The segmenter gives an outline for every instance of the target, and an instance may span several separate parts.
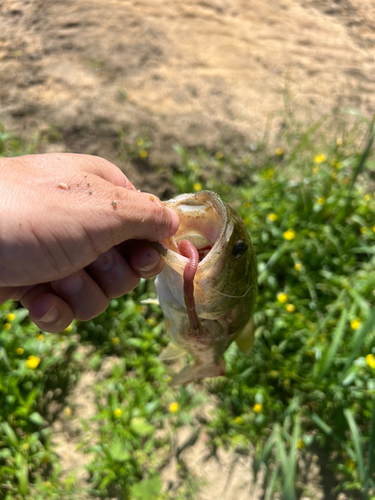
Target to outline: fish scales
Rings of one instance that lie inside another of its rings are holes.
[[[165,265],[155,282],[158,299],[166,320],[167,331],[172,341],[159,357],[165,361],[170,361],[187,354],[191,354],[194,360],[173,377],[171,384],[182,384],[207,377],[213,377],[225,374],[224,352],[235,339],[244,352],[249,353],[253,342],[254,332],[252,313],[257,291],[257,275],[256,256],[249,235],[241,218],[235,210],[224,203],[218,195],[210,191],[203,191],[193,194],[184,194],[163,203],[178,213],[180,220],[180,226],[174,237],[165,240],[160,244],[154,244],[163,258]],[[195,309],[199,322],[198,330],[192,323],[186,307],[186,298],[184,294],[184,269],[191,262],[179,252],[179,246],[183,240],[187,240],[197,249],[200,259],[196,268],[193,280]]]

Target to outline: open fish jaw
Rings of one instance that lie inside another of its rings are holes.
[[[167,266],[176,272],[166,272],[166,280],[181,304],[184,304],[183,293],[183,273],[188,259],[179,254],[178,245],[184,239],[191,241],[201,255],[194,281],[195,287],[194,295],[196,302],[197,313],[203,315],[211,309],[211,303],[214,298],[211,293],[213,283],[220,274],[225,263],[223,250],[233,231],[233,226],[228,218],[228,212],[227,207],[217,195],[208,191],[203,191],[196,194],[181,195],[164,203],[177,212],[180,219],[180,228],[173,238],[166,239],[162,243],[165,251],[162,256]]]
[[[164,271],[157,277],[156,287],[161,307],[165,315],[167,329],[172,341],[160,357],[164,360],[174,359],[189,352],[193,357],[193,362],[176,375],[172,380],[173,384],[187,383],[193,380],[210,376],[224,375],[225,369],[223,354],[234,339],[240,339],[239,346],[245,352],[249,352],[253,338],[252,308],[255,300],[257,288],[256,257],[248,234],[242,220],[237,212],[223,202],[217,194],[207,191],[182,195],[164,204],[176,211],[180,218],[180,227],[174,237],[163,241],[159,246],[159,250],[165,262]],[[190,260],[179,254],[178,244],[185,239],[189,240],[197,249],[199,254],[199,261],[194,280],[194,292],[195,308],[200,324],[197,334],[193,335],[185,304],[183,288],[183,275],[185,267]]]

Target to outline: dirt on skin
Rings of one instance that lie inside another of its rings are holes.
[[[309,121],[342,108],[353,108],[369,117],[375,110],[375,3],[371,0],[119,0],[1,0],[0,5],[0,121],[9,129],[29,139],[39,133],[48,140],[41,144],[42,151],[66,151],[100,155],[120,166],[137,187],[162,196],[170,196],[169,171],[177,159],[171,145],[178,143],[185,147],[201,146],[214,151],[219,147],[228,152],[244,151],[252,143],[261,139],[266,128],[276,134],[282,124],[281,113],[285,96],[290,95],[297,118]],[[259,490],[252,487],[250,462],[241,459],[231,468],[232,456],[221,451],[221,463],[215,461],[203,462],[199,451],[204,446],[203,436],[187,454],[186,459],[207,484],[198,498],[257,499]],[[63,417],[55,424],[55,440],[65,469],[76,473],[79,484],[84,488],[87,475],[83,468],[90,458],[75,449],[80,441],[79,418],[87,417],[94,408],[92,386],[96,377],[88,371],[70,397],[73,417]],[[124,160],[118,157],[118,131],[123,130],[127,141],[132,142],[139,136],[150,137],[153,143],[151,154],[144,160]],[[316,466],[308,480],[313,492],[312,498],[334,498],[331,488]],[[165,470],[165,481],[173,481],[175,470]],[[159,165],[166,166],[162,172],[154,170]]]
[[[168,169],[177,159],[171,147],[175,142],[187,147],[203,146],[211,150],[220,147],[231,152],[242,151],[252,143],[262,138],[266,128],[277,131],[282,123],[281,111],[286,93],[291,96],[296,116],[308,121],[341,108],[355,108],[367,116],[375,112],[375,3],[371,0],[189,0],[91,0],[3,0],[0,4],[0,120],[10,129],[30,138],[38,132],[57,142],[43,145],[46,151],[70,151],[100,155],[122,167],[138,188],[151,190],[159,195],[169,194]],[[121,128],[130,142],[140,135],[152,137],[152,154],[145,160],[130,162],[118,158],[118,132]],[[163,175],[155,174],[154,167],[162,163],[166,168]]]

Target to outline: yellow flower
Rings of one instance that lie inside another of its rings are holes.
[[[72,413],[70,408],[69,407],[65,407],[67,408],[64,408],[63,412],[65,417],[67,418],[71,417],[71,413]]]
[[[375,367],[375,358],[373,354],[368,354],[366,357],[366,362],[368,366],[374,369]]]
[[[367,228],[365,227],[361,227],[360,230],[361,234],[365,234],[367,232]]]
[[[36,369],[40,363],[40,358],[32,355],[30,356],[29,356],[26,362],[26,366],[31,369]]]
[[[172,402],[169,406],[169,411],[170,413],[174,413],[178,411],[179,407],[179,404],[176,402]]]
[[[44,484],[45,486],[50,488],[51,486],[52,488],[52,483],[49,481],[45,481]]]
[[[144,144],[144,140],[142,138],[138,138],[136,142],[137,146],[139,146],[139,147],[143,145]]]
[[[235,418],[235,422],[238,426],[239,425],[243,423],[243,421],[242,417],[239,416]]]
[[[361,321],[357,318],[353,320],[350,323],[351,327],[353,330],[357,330],[360,326],[361,325]]]
[[[43,334],[39,334],[38,336],[37,334],[37,340],[39,341],[43,341],[44,339],[44,335]]]
[[[345,462],[345,466],[352,470],[355,468],[355,461],[353,459],[349,459],[349,457]]]
[[[113,337],[112,340],[112,344],[114,345],[118,345],[120,341],[118,337]]]
[[[221,151],[217,151],[219,152],[216,152],[215,157],[218,159],[222,159],[223,157],[223,153]]]
[[[375,234],[375,226],[373,226],[372,229]]]
[[[73,328],[72,324],[70,325],[65,329],[64,328],[63,333],[69,333],[71,332]]]
[[[263,406],[262,404],[258,403],[256,403],[253,407],[254,412],[257,413],[258,413],[262,412]]]
[[[299,449],[303,449],[305,447],[305,443],[303,439],[299,439],[297,443],[297,448]]]
[[[30,447],[28,443],[24,443],[22,446],[23,450],[28,451]]]
[[[14,320],[16,317],[17,316],[13,313],[9,313],[6,317],[6,320],[9,322],[15,321]]]
[[[367,193],[364,197],[366,201],[370,201],[371,197],[371,194]]]
[[[116,408],[118,409],[115,409],[113,413],[115,417],[116,418],[120,418],[122,415],[122,410],[120,408]]]
[[[292,313],[293,312],[295,311],[295,306],[292,304],[287,304],[286,309],[287,311]]]
[[[250,208],[251,206],[251,202],[247,201],[246,201],[243,203],[243,207],[246,208]]]
[[[294,230],[293,229],[289,229],[283,233],[284,238],[289,241],[295,238],[296,234]]]
[[[267,218],[268,220],[273,222],[277,220],[278,216],[274,213],[270,213],[272,214],[269,214]]]
[[[273,169],[265,169],[262,174],[263,178],[267,180],[271,179],[273,176],[275,172],[275,170]]]
[[[5,323],[3,328],[5,329],[3,330],[10,330],[11,328],[11,324],[9,323]]]
[[[283,303],[287,302],[288,298],[288,295],[285,293],[281,292],[277,294],[277,301],[281,303]]]
[[[319,154],[321,155],[317,155],[314,157],[314,161],[316,164],[320,164],[326,161],[327,157],[325,154]]]
[[[24,353],[24,349],[20,347],[16,349],[17,356],[18,355],[22,355]]]
[[[139,156],[144,159],[145,158],[148,156],[148,152],[144,149],[143,149],[139,152]]]
[[[317,202],[319,205],[323,205],[325,202],[326,201],[325,198],[322,197],[318,199]]]
[[[280,156],[283,155],[284,152],[282,148],[277,148],[275,152],[276,154],[276,155]]]
[[[203,188],[202,187],[201,183],[198,182],[194,184],[193,187],[194,191],[199,191]]]
[[[341,146],[342,144],[342,139],[341,138],[337,138],[336,143],[337,146]]]
[[[296,271],[300,271],[302,268],[302,264],[298,263],[297,262],[294,266],[294,268]]]

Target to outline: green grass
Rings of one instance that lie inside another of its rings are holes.
[[[226,354],[227,376],[174,389],[168,386],[168,373],[156,357],[167,343],[162,316],[157,306],[139,304],[154,291],[152,283],[142,282],[139,288],[122,299],[113,300],[107,311],[91,322],[76,324],[62,335],[42,334],[15,303],[0,306],[0,499],[80,498],[73,477],[62,480],[57,458],[51,445],[51,426],[83,370],[98,370],[109,355],[118,360],[96,388],[96,427],[85,421],[82,448],[90,453],[88,494],[94,497],[142,500],[153,499],[195,499],[200,485],[184,460],[182,450],[194,446],[200,432],[207,436],[207,456],[214,457],[220,448],[232,450],[233,458],[253,454],[253,475],[264,480],[263,500],[275,498],[290,500],[308,494],[299,465],[313,453],[329,458],[339,491],[347,491],[350,498],[374,499],[375,399],[375,214],[375,196],[371,184],[375,169],[372,147],[374,136],[373,122],[350,117],[327,117],[308,127],[301,127],[288,112],[279,142],[271,151],[267,144],[256,144],[236,157],[227,157],[223,149],[211,152],[174,147],[179,159],[173,174],[177,193],[212,188],[242,214],[251,235],[258,256],[259,292],[254,316],[256,327],[255,343],[252,355],[246,358],[233,343]],[[126,145],[122,135],[119,154],[136,158],[153,147],[150,138],[139,137],[134,145]],[[22,147],[2,131],[0,155],[22,154]],[[167,491],[161,482],[161,474],[176,459],[177,485]],[[197,409],[213,399],[218,403],[209,417],[197,417]],[[176,443],[175,435],[182,426],[191,426],[190,436],[182,446]],[[28,356],[36,356],[40,361],[36,368],[27,367]],[[92,353],[85,357],[79,354],[78,345],[87,345]]]

